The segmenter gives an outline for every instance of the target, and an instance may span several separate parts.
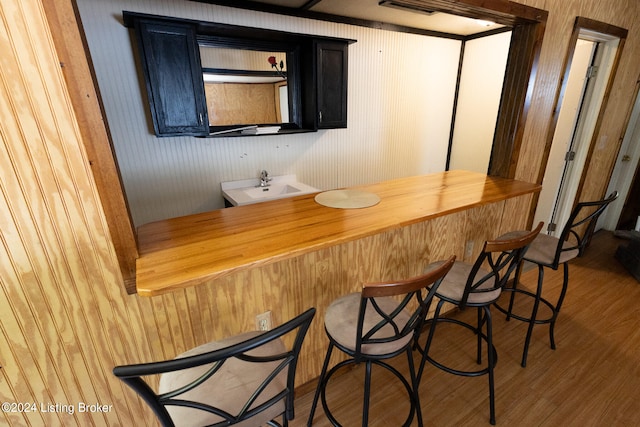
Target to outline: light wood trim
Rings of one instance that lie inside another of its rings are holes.
[[[7,426],[42,425],[88,426],[125,425],[144,425],[145,416],[138,409],[142,407],[125,395],[123,386],[111,378],[110,370],[120,359],[140,359],[139,349],[147,344],[135,332],[140,330],[139,314],[129,309],[116,259],[80,130],[60,66],[60,57],[55,49],[42,3],[37,1],[0,0],[0,50],[4,56],[0,71],[0,304],[3,308],[0,318],[0,394],[3,402],[33,402],[37,411],[7,411],[0,416],[0,424]],[[113,411],[98,413],[78,410],[78,402],[105,402]],[[56,404],[73,405],[74,413],[62,411],[43,411],[41,405]]]
[[[370,208],[344,210],[325,207],[314,202],[314,194],[247,206],[242,206],[146,224],[139,228],[140,256],[137,263],[137,286],[139,295],[150,296],[198,284],[241,270],[282,260],[468,209],[539,191],[541,186],[520,181],[509,180],[466,171],[451,171],[422,176],[397,179],[357,188],[378,194],[381,199],[379,204]]]
[[[67,87],[70,99],[76,114],[80,131],[89,162],[114,245],[125,287],[130,294],[135,290],[135,260],[138,256],[135,235],[118,169],[112,149],[108,128],[103,113],[100,97],[94,79],[84,38],[79,28],[79,18],[76,10],[71,1],[43,0],[43,5]]]

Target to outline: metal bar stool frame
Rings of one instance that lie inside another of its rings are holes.
[[[456,262],[451,272],[444,280],[435,296],[439,299],[433,317],[429,320],[430,326],[427,340],[423,350],[416,339],[416,345],[423,356],[417,378],[422,376],[426,361],[446,372],[456,375],[470,377],[488,375],[489,389],[490,423],[495,425],[495,391],[494,368],[499,358],[493,342],[491,306],[499,297],[502,290],[519,265],[529,246],[542,229],[543,223],[541,222],[533,231],[515,231],[490,241],[486,241],[480,254],[472,265],[462,262]],[[485,367],[475,370],[466,370],[456,369],[436,360],[429,355],[437,324],[442,322],[459,325],[473,332],[477,336],[476,353],[476,363],[481,366],[483,342],[487,344],[487,363]],[[461,311],[469,307],[477,308],[477,325],[472,325],[459,319],[439,316],[444,303],[456,304]],[[427,267],[428,270],[438,263],[434,263]],[[486,334],[482,329],[486,327]],[[462,278],[463,273],[467,278]],[[460,283],[455,279],[461,279]]]
[[[357,324],[352,344],[346,345],[337,340],[325,321],[325,330],[329,339],[329,344],[313,401],[307,425],[312,425],[319,398],[325,414],[333,426],[341,426],[329,408],[326,398],[326,389],[330,379],[340,368],[352,364],[365,363],[364,399],[363,404],[362,427],[368,426],[369,403],[372,367],[376,365],[385,368],[401,381],[410,398],[410,410],[403,426],[408,427],[416,415],[419,427],[423,425],[418,392],[419,380],[416,374],[413,358],[413,342],[424,324],[429,304],[443,278],[453,265],[456,256],[452,256],[438,268],[420,276],[402,281],[364,284],[360,293],[347,295],[333,302],[332,306],[341,300],[351,299],[352,303],[359,299],[359,309],[357,313]],[[395,368],[383,361],[403,354],[407,354],[410,376],[410,382]],[[337,364],[328,370],[330,359],[335,346],[350,358]],[[376,353],[376,348],[390,344],[396,348],[390,352]],[[407,309],[412,300],[417,306],[410,314]],[[401,302],[394,299],[392,305],[388,302],[397,295],[404,295]],[[375,323],[364,319],[373,313],[376,318]],[[390,335],[389,328],[393,331]]]
[[[307,331],[316,312],[315,308],[311,308],[303,313],[270,331],[265,332],[251,338],[217,350],[175,359],[140,364],[116,366],[113,370],[113,374],[134,390],[150,407],[163,427],[172,427],[186,420],[172,418],[168,407],[181,407],[192,408],[218,417],[222,420],[209,425],[217,427],[223,427],[245,422],[252,417],[258,417],[274,405],[283,402],[283,411],[276,416],[282,416],[282,424],[273,419],[263,421],[268,425],[274,427],[286,427],[289,420],[294,419],[294,385],[296,369],[301,347]],[[233,413],[210,402],[189,400],[181,397],[183,393],[193,390],[209,381],[215,381],[216,375],[226,369],[227,362],[235,358],[243,361],[260,364],[271,363],[276,365],[271,371],[250,395],[243,396],[246,400],[237,413]],[[143,377],[155,375],[164,375],[200,367],[206,367],[198,377],[177,389],[166,392],[155,392]],[[252,355],[251,351],[279,340],[283,335],[294,333],[294,341],[289,349],[283,347],[276,354],[261,356]],[[256,402],[279,374],[286,375],[286,383],[284,389],[261,404]]]
[[[549,336],[551,349],[556,350],[554,334],[555,324],[567,292],[569,276],[569,261],[577,257],[581,257],[589,244],[599,218],[609,204],[618,197],[619,192],[615,191],[604,199],[596,201],[578,203],[573,210],[566,224],[558,238],[545,235],[540,236],[531,244],[531,249],[524,257],[516,272],[513,284],[503,290],[511,293],[508,308],[504,308],[495,303],[496,308],[505,314],[508,321],[512,318],[528,323],[528,327],[522,355],[521,366],[526,367],[528,352],[534,326],[541,324],[549,324]],[[544,277],[544,268],[558,269],[561,264],[563,268],[563,281],[561,291],[555,304],[542,296]],[[537,266],[538,272],[537,286],[535,293],[518,287],[524,261],[532,262]],[[532,311],[529,316],[520,315],[513,312],[514,302],[517,293],[534,299]],[[554,241],[550,239],[557,240],[555,251],[551,257],[538,254],[537,247],[541,241]],[[538,311],[541,303],[550,310],[550,317],[538,318]],[[582,217],[583,211],[594,207],[594,212]]]

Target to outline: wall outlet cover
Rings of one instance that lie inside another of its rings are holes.
[[[271,311],[267,311],[265,312],[257,315],[256,318],[256,329],[260,331],[266,331],[271,330],[272,326],[272,320]]]

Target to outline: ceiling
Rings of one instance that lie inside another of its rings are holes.
[[[252,0],[240,2],[246,5],[256,4],[259,10],[260,6],[269,5],[305,12],[333,15],[407,27],[423,30],[447,33],[463,36],[467,36],[503,27],[499,24],[483,22],[473,19],[440,12],[429,13],[405,8],[392,7],[379,5],[385,0]],[[418,4],[421,2],[414,0],[386,0],[391,3]]]

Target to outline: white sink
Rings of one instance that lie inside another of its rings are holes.
[[[264,187],[257,187],[245,189],[244,193],[253,199],[262,199],[276,197],[276,196],[299,193],[303,191],[299,188],[293,185],[289,184],[283,184],[279,185],[271,185]]]
[[[234,206],[240,206],[272,200],[319,192],[320,190],[305,184],[297,182],[296,175],[273,176],[268,186],[261,187],[259,178],[237,181],[225,182],[221,183],[222,192],[225,199]]]

